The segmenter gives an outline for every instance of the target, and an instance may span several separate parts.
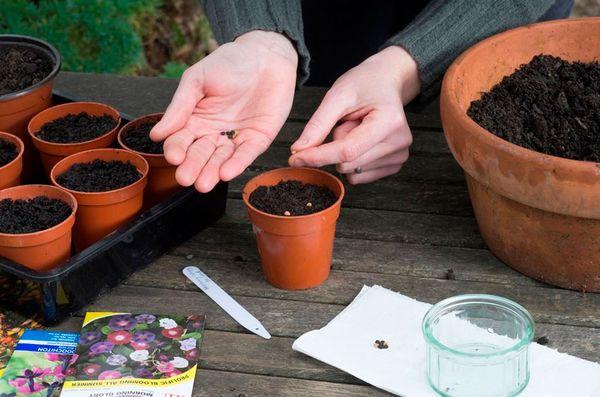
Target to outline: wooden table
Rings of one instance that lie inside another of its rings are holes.
[[[325,90],[307,88],[298,92],[290,118],[272,147],[244,175],[231,182],[227,214],[221,221],[134,275],[124,284],[102,297],[87,309],[108,311],[207,313],[207,327],[194,396],[377,396],[386,394],[342,372],[291,350],[292,342],[302,333],[324,326],[352,300],[363,285],[378,284],[420,300],[433,303],[449,296],[464,293],[488,293],[506,296],[524,305],[535,317],[538,336],[547,336],[551,348],[600,362],[600,294],[587,294],[555,288],[523,276],[501,263],[485,248],[472,213],[462,172],[450,154],[442,133],[436,103],[419,112],[409,112],[408,117],[414,137],[410,160],[399,174],[373,184],[349,187],[339,222],[331,275],[325,284],[309,291],[289,292],[270,287],[263,279],[252,233],[240,196],[242,185],[252,176],[263,170],[285,165],[290,145],[322,98]],[[62,73],[56,87],[85,99],[105,102],[135,116],[164,110],[178,82],[169,79]],[[185,279],[180,270],[188,264],[196,264],[263,322],[274,337],[268,341],[249,334]],[[59,328],[79,330],[81,317],[63,323]],[[454,279],[448,279],[448,269],[453,269]]]

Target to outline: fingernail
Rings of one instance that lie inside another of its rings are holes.
[[[291,154],[294,155],[298,152],[295,150],[291,150]]]

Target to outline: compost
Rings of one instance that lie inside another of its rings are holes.
[[[0,138],[0,167],[2,167],[14,160],[18,155],[18,151],[17,147],[14,143],[9,141],[5,139]]]
[[[43,196],[39,196],[29,199],[4,199],[0,201],[0,233],[13,234],[21,234],[37,232],[48,229],[59,224],[68,218],[72,212],[72,208],[62,200],[50,198]]]
[[[600,162],[600,64],[596,62],[587,63],[566,61],[558,57],[547,55],[538,55],[510,75],[506,77],[478,100],[472,102],[466,113],[481,126],[499,137],[517,145],[545,154],[577,160]]]
[[[121,138],[123,142],[128,148],[141,153],[152,154],[163,154],[163,142],[155,142],[150,139],[149,134],[151,130],[156,124],[156,122],[144,122],[133,126],[126,131]]]
[[[58,176],[56,180],[59,185],[71,190],[83,192],[102,192],[114,190],[125,187],[132,184],[141,179],[142,175],[133,164],[116,160],[108,161],[97,159],[88,163],[80,163],[72,165],[68,170]]]
[[[306,215],[321,211],[333,205],[336,201],[337,197],[329,188],[313,184],[306,184],[297,180],[282,181],[273,186],[260,186],[253,191],[249,197],[250,204],[259,210],[271,214],[276,215],[295,216]]]
[[[49,75],[53,68],[53,63],[51,59],[43,54],[26,48],[8,47],[0,47],[0,95],[8,94],[20,91],[29,87],[41,81]]]
[[[81,112],[77,114],[69,114],[65,116],[43,124],[40,130],[34,134],[40,139],[48,142],[64,144],[86,142],[97,138],[113,130],[117,125],[117,120],[107,114],[97,116],[89,114],[85,112]]]

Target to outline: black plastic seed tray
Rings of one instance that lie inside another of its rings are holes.
[[[149,264],[163,254],[214,223],[225,213],[228,187],[226,183],[221,183],[209,194],[201,194],[190,188],[180,192],[163,202],[158,204],[141,214],[129,224],[119,229],[73,257],[61,266],[48,272],[36,272],[4,258],[0,257],[0,305],[30,316],[35,316],[47,325],[59,322],[93,301],[100,295],[118,285],[133,273]],[[76,100],[68,95],[55,92],[54,99],[57,104]],[[133,118],[121,113],[124,123]]]

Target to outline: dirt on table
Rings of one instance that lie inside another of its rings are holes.
[[[148,154],[163,154],[163,142],[155,142],[150,139],[149,134],[151,130],[156,124],[155,122],[143,122],[127,130],[121,138],[124,144],[129,148],[135,151]]]
[[[0,47],[0,95],[8,94],[20,91],[29,87],[41,81],[51,73],[53,68],[53,62],[47,55],[27,48],[7,47]]]
[[[260,186],[253,191],[249,197],[250,204],[259,210],[273,215],[290,216],[295,216],[306,215],[321,211],[331,206],[337,201],[337,197],[329,188],[313,184],[306,184],[297,180],[280,181],[277,185],[271,186]]]
[[[67,171],[57,176],[56,180],[59,185],[71,190],[83,192],[104,192],[119,189],[130,185],[141,179],[142,175],[132,163],[115,160],[107,161],[98,159],[88,163],[80,163],[72,165]]]
[[[15,159],[18,155],[18,151],[17,147],[14,143],[9,141],[5,139],[0,138],[0,168],[6,165]]]
[[[69,114],[65,116],[43,124],[40,130],[34,134],[40,139],[48,142],[64,144],[86,142],[97,138],[113,130],[117,125],[117,121],[108,114],[97,116],[89,114],[85,112],[81,112],[77,114]]]
[[[499,137],[518,145],[539,152],[569,159],[600,162],[600,66],[598,62],[587,63],[566,61],[560,58],[548,55],[537,55],[527,64],[522,66],[512,74],[506,77],[478,100],[472,102],[467,113],[478,124]]]
[[[21,234],[37,232],[48,229],[59,224],[68,218],[72,212],[72,208],[62,200],[50,198],[43,196],[39,196],[29,199],[4,199],[0,201],[0,233],[15,234]]]

